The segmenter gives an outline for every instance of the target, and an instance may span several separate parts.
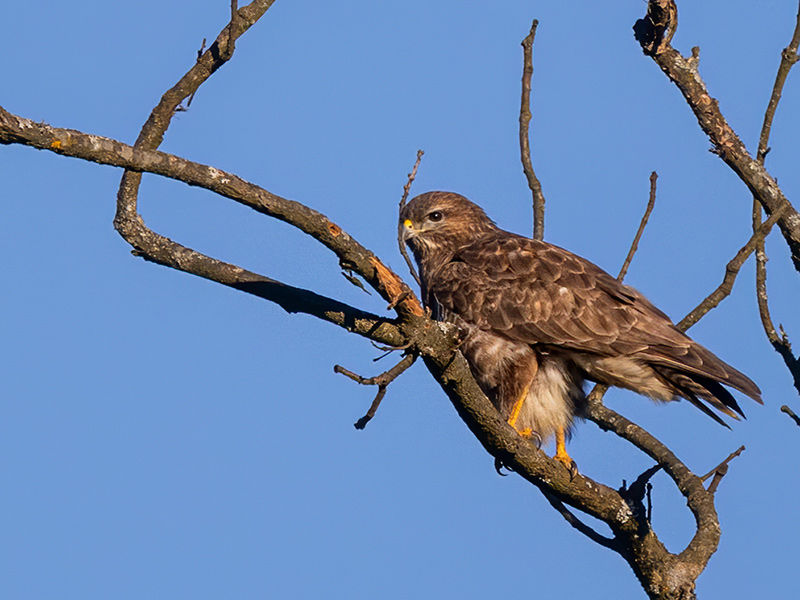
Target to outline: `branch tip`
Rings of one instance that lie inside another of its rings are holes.
[[[406,263],[411,274],[417,285],[421,287],[421,280],[418,274],[415,266],[408,254],[403,239],[403,224],[398,221],[398,230],[397,239],[400,252]],[[408,175],[406,184],[403,187],[403,193],[400,201],[398,210],[401,212],[407,201],[411,186],[416,176],[424,151],[419,149],[416,155],[416,159],[411,171]]]
[[[617,277],[617,281],[622,281],[625,276],[635,254],[638,248],[639,243],[655,204],[656,196],[656,187],[658,175],[656,171],[652,171],[649,178],[650,184],[650,188],[649,197],[646,209],[625,260]]]
[[[533,225],[533,239],[542,240],[544,235],[545,199],[540,181],[536,176],[531,157],[529,125],[532,117],[531,108],[531,82],[533,71],[533,62],[532,55],[536,31],[539,23],[537,19],[534,19],[529,33],[522,42],[523,50],[523,61],[522,86],[519,119],[519,134],[520,156],[527,183],[532,195]]]
[[[376,376],[366,378],[337,364],[334,367],[334,373],[341,374],[362,385],[376,385],[378,390],[366,414],[360,418],[354,423],[354,427],[359,430],[363,430],[368,422],[373,418],[385,395],[389,384],[398,377],[414,363],[417,355],[408,353],[398,363],[388,370]]]
[[[780,409],[783,413],[787,414],[795,423],[796,425],[800,427],[800,418],[790,407],[786,405],[782,405]]]
[[[704,482],[713,476],[713,478],[707,489],[710,494],[714,494],[723,477],[727,474],[729,464],[733,459],[737,457],[745,450],[745,446],[742,445],[723,460],[720,464],[699,479]]]

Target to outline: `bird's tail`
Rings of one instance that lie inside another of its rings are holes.
[[[720,359],[700,344],[694,343],[683,360],[678,363],[669,361],[653,366],[654,370],[670,385],[674,388],[676,395],[684,398],[722,425],[728,426],[711,408],[735,419],[745,416],[735,397],[723,386],[728,386],[744,393],[762,405],[761,392],[757,385],[745,375]]]

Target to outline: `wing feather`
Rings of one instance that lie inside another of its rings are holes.
[[[428,288],[432,296],[444,309],[485,330],[491,330],[512,340],[533,345],[554,346],[601,356],[631,356],[658,367],[687,372],[709,381],[718,381],[731,386],[760,401],[760,392],[753,382],[677,329],[668,317],[636,290],[624,285],[592,263],[559,247],[498,230],[495,234],[482,237],[456,253],[452,260],[434,273]],[[694,404],[698,394],[708,401],[706,395],[682,383],[681,390]],[[718,384],[707,391],[712,399],[722,388]],[[729,411],[725,405],[739,408],[726,397],[727,402],[718,404]]]

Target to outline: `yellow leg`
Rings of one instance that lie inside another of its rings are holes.
[[[520,395],[519,399],[517,400],[512,408],[511,414],[507,422],[518,431],[521,436],[528,438],[533,435],[531,428],[526,428],[521,430],[515,426],[523,405],[528,395],[530,384],[528,384]]]
[[[577,473],[577,466],[573,459],[569,455],[566,450],[565,430],[563,428],[559,427],[556,433],[556,451],[554,459],[564,464],[573,476]]]

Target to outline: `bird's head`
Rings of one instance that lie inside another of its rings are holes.
[[[401,209],[399,225],[402,239],[413,251],[418,262],[434,252],[451,252],[471,243],[483,235],[496,229],[494,224],[480,207],[458,194],[450,192],[432,191],[420,195],[414,198]]]

